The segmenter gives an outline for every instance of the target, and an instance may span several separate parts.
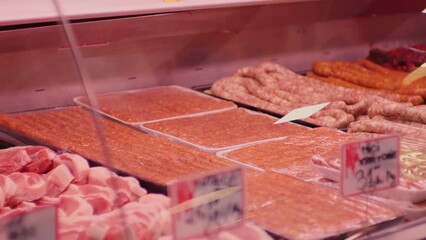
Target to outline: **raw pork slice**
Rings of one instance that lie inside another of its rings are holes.
[[[4,192],[2,188],[0,188],[0,208],[3,208],[6,204],[6,197]]]
[[[114,176],[109,178],[106,182],[107,186],[115,191],[117,197],[116,201],[116,205],[118,206],[122,206],[127,203],[136,200],[142,196],[146,195],[146,190],[140,187],[139,184],[138,180],[132,177],[126,177]]]
[[[36,173],[41,174],[45,173],[51,169],[52,163],[52,159],[57,155],[53,151],[45,147],[37,146],[30,146],[25,148],[25,149],[31,160],[31,162],[26,165],[25,166],[22,170],[24,172],[32,172]]]
[[[110,213],[104,215],[103,221],[109,222],[109,228],[106,235],[111,236],[122,236],[121,234],[126,233],[126,239],[158,239],[166,229],[170,229],[170,214],[159,204],[154,204],[148,205],[132,202],[123,206],[122,209],[117,209]]]
[[[74,177],[73,183],[79,184],[83,184],[87,183],[87,179],[89,172],[90,167],[87,161],[87,160],[76,154],[72,154],[65,153],[55,157],[55,162],[59,163],[64,164],[69,168]]]
[[[99,214],[111,211],[114,207],[115,197],[114,191],[112,189],[105,187],[88,184],[86,185],[79,186],[80,196],[84,199],[93,207],[94,213],[95,214]]]
[[[101,186],[108,186],[108,182],[107,184],[108,179],[109,179],[114,176],[117,176],[117,174],[111,171],[107,168],[103,167],[93,167],[91,168],[90,168],[88,176],[88,183],[91,184]]]
[[[0,173],[0,189],[2,189],[4,196],[4,203],[5,205],[8,204],[9,200],[14,196],[18,186],[17,186],[15,182],[7,176],[1,175]]]
[[[148,194],[146,195],[141,197],[138,201],[139,203],[144,204],[158,203],[167,209],[168,208],[171,206],[171,202],[170,198],[166,197],[165,195],[159,194]]]
[[[14,148],[10,148],[3,150],[0,151],[0,174],[6,174],[6,175],[11,173],[20,171],[24,166],[31,162],[31,159],[27,153],[24,147],[12,147]]]
[[[29,208],[27,209],[35,208],[37,205],[33,202],[24,201],[22,202],[18,205],[17,204],[16,208]]]
[[[61,164],[47,174],[45,175],[45,179],[47,186],[47,193],[46,195],[50,197],[56,197],[60,195],[67,187],[72,181],[74,177],[67,167],[63,164]]]
[[[58,198],[60,199],[59,204],[59,209],[63,210],[65,212],[66,216],[71,217],[80,216],[93,215],[94,211],[92,207],[86,200],[79,196],[75,195],[62,195]]]
[[[24,173],[16,172],[18,173],[13,173],[8,176],[12,181],[14,181],[17,186],[16,192],[15,193],[10,201],[12,205],[16,205],[23,201],[33,201],[38,199],[42,197],[46,194],[46,183],[43,179],[39,174],[30,172]]]
[[[80,216],[61,218],[59,219],[59,223],[60,227],[58,231],[59,231],[60,240],[87,240],[91,239],[96,240],[101,239],[103,238],[90,238],[87,234],[88,227],[89,227],[92,222],[96,219],[96,216],[90,215],[86,215],[84,216]]]
[[[59,204],[60,200],[60,199],[55,197],[51,197],[43,196],[43,197],[37,200],[36,203],[39,206],[51,205],[55,204]]]
[[[73,195],[73,194],[77,195],[80,194],[79,186],[75,184],[70,184],[62,194]]]

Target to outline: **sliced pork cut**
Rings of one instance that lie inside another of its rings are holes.
[[[91,168],[90,168],[88,176],[88,183],[90,184],[102,186],[108,186],[108,180],[112,177],[114,177],[118,175],[107,168],[103,167],[93,167]]]
[[[69,169],[70,170],[74,177],[73,183],[79,184],[83,184],[87,183],[87,179],[89,174],[89,170],[90,168],[87,160],[76,154],[75,154],[63,153],[65,154],[58,155],[56,156],[55,161],[56,164],[65,164]]]
[[[89,184],[85,185],[83,185],[78,188],[80,192],[79,196],[80,196],[84,199],[93,207],[94,213],[95,214],[99,214],[103,213],[108,212],[114,209],[115,198],[115,194],[113,190],[107,187],[98,186]]]
[[[20,171],[24,166],[31,162],[31,160],[30,156],[26,152],[24,147],[12,147],[14,148],[10,148],[3,150],[0,151],[0,174],[4,174],[6,175],[11,173]]]
[[[0,208],[3,208],[6,204],[7,200],[6,202],[6,197],[5,193],[1,187],[0,190]]]
[[[148,194],[144,196],[143,196],[140,198],[139,198],[138,202],[142,204],[148,204],[154,202],[161,204],[163,207],[167,209],[168,208],[171,206],[171,202],[170,198],[164,195],[160,194]]]
[[[92,215],[93,215],[94,211],[91,204],[90,204],[83,198],[77,195],[61,195],[59,198],[59,204],[58,208],[62,210],[63,210],[67,217],[83,216]]]
[[[16,172],[11,174],[8,177],[17,185],[16,191],[10,201],[10,204],[16,205],[24,201],[32,201],[42,198],[46,193],[46,183],[40,175],[36,173],[27,172],[25,173]]]
[[[0,188],[2,191],[4,195],[4,205],[7,205],[10,199],[14,196],[18,186],[17,185],[14,181],[7,176],[1,175],[0,173]],[[2,206],[1,204],[0,206]]]
[[[51,168],[52,164],[52,160],[56,155],[56,153],[49,149],[45,147],[37,146],[28,146],[30,147],[25,147],[25,149],[31,160],[31,162],[24,166],[22,170],[24,172],[32,172],[36,173],[41,174],[48,172]]]
[[[73,181],[74,177],[66,165],[62,164],[52,170],[47,174],[45,175],[45,179],[47,186],[47,194],[45,195],[52,197],[56,197],[60,195],[68,186],[72,181]]]
[[[132,177],[128,177],[112,176],[112,177],[106,180],[107,187],[108,187],[114,190],[116,194],[117,199],[116,200],[116,205],[118,206],[122,206],[127,203],[138,199],[142,196],[146,195],[146,190],[140,187],[138,180]]]
[[[60,200],[60,199],[55,197],[51,197],[43,196],[43,197],[37,200],[36,203],[38,206],[42,206],[49,205],[59,204]]]

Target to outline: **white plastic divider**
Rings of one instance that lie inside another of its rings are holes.
[[[79,105],[95,111],[107,117],[115,120],[124,124],[131,125],[135,127],[138,127],[143,124],[161,121],[181,118],[195,116],[199,116],[200,114],[211,113],[216,113],[233,109],[237,108],[237,105],[234,104],[234,106],[225,108],[195,113],[182,115],[173,117],[163,118],[154,120],[138,122],[128,122],[108,114],[98,109],[93,109],[88,105],[82,102],[82,100],[86,96],[80,96],[73,99],[74,102]],[[182,91],[189,92],[201,97],[212,99],[219,102],[222,101],[226,101],[200,92],[195,91],[191,89],[175,85],[170,85],[168,86],[160,86],[156,87],[139,89],[124,91],[117,92],[113,92],[97,95],[99,97],[112,94],[134,93],[141,92],[151,89],[170,87],[178,89]],[[230,102],[232,101],[227,101]]]
[[[318,0],[185,0],[175,1],[153,0],[64,0],[60,0],[61,7],[64,11],[64,14],[71,20],[120,16],[161,13],[217,8],[243,6],[258,5],[280,3],[302,2],[309,1],[320,1]],[[9,25],[35,23],[54,21],[59,20],[58,15],[51,0],[21,0],[13,1],[3,0],[0,4],[0,26]]]

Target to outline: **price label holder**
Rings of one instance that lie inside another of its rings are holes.
[[[12,214],[4,219],[0,220],[0,240],[41,240],[39,239],[47,240],[53,240],[57,239],[57,208],[55,204],[51,206],[43,207],[37,207],[30,211],[24,212],[17,214]]]
[[[341,185],[342,195],[349,196],[365,193],[369,193],[395,187],[399,184],[400,166],[399,155],[400,157],[400,137],[396,135],[390,135],[388,136],[347,143],[341,146],[341,152],[342,165],[341,170]]]
[[[331,103],[329,102],[325,102],[327,103],[324,103],[308,106],[295,109],[291,111],[283,117],[274,123],[274,124],[278,124],[302,119],[307,118],[311,116],[325,107]]]
[[[173,239],[179,240],[210,235],[220,230],[227,229],[241,225],[244,221],[245,211],[244,173],[242,167],[236,167],[191,177],[173,182],[168,185],[168,194],[172,202],[172,206],[170,209],[172,216],[172,221]]]

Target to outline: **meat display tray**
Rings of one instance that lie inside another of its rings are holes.
[[[400,201],[404,201],[414,203],[424,201],[426,200],[426,189],[422,190],[414,190],[406,188],[401,186],[398,186],[395,188],[379,191],[373,194],[382,197]],[[340,182],[340,172],[336,169],[315,164],[313,166],[327,178],[332,180],[336,182]]]
[[[66,151],[50,145],[44,143],[38,142],[25,136],[7,130],[0,126],[0,141],[4,141],[4,142],[13,146],[36,145],[44,146],[49,148],[59,153],[65,153]],[[115,172],[121,176],[131,176],[139,180],[141,186],[145,188],[148,192],[166,194],[167,190],[167,187],[144,179],[138,176],[134,175],[115,169],[109,167],[110,170]],[[86,159],[91,167],[99,166],[103,166],[103,165],[91,159]]]
[[[146,124],[140,125],[141,130],[155,136],[159,136],[167,138],[175,142],[187,145],[196,148],[205,152],[214,153],[225,150],[240,147],[248,146],[256,144],[263,143],[270,141],[283,139],[285,138],[284,134],[282,137],[273,137],[266,139],[252,141],[234,145],[230,145],[225,147],[211,147],[198,144],[166,133],[159,131],[153,129],[146,126]],[[251,111],[245,108],[244,111],[250,114],[263,116],[275,119],[275,118],[269,115],[262,113]],[[195,115],[189,117],[187,118],[192,118],[209,115],[215,113],[202,113]],[[224,113],[225,111],[221,112]],[[228,110],[231,111],[233,110]],[[243,124],[245,123],[240,123]],[[288,123],[291,124],[293,123]]]
[[[120,118],[107,113],[101,110],[93,108],[83,101],[86,97],[84,96],[74,97],[73,101],[77,104],[97,112],[109,118],[128,125],[137,126],[141,124],[159,121],[165,120],[174,119],[185,117],[192,116],[202,113],[212,113],[224,111],[231,109],[238,107],[235,105],[216,109],[212,110],[206,110],[195,112],[189,114],[185,114],[168,117],[163,117],[156,119],[144,121],[127,121]],[[169,88],[175,90],[181,91],[187,93],[194,94],[194,96],[200,97],[204,99],[209,99],[218,102],[224,101],[224,100],[216,98],[207,94],[203,94],[203,93],[179,86],[172,85],[170,86],[164,86],[149,88],[116,92],[101,94],[96,97],[110,96],[116,94],[124,94],[128,93],[129,94],[142,93],[148,90],[153,90],[163,88]],[[231,100],[226,102],[232,102]]]
[[[78,107],[57,108],[44,111],[30,112],[15,114],[1,114],[0,131],[28,145],[41,145],[56,150],[76,153],[99,164],[108,166],[117,171],[124,172],[128,175],[137,177],[145,183],[141,184],[150,190],[149,182],[154,188],[160,186],[159,190],[163,191],[168,182],[192,174],[202,173],[231,166],[231,163],[213,155],[202,152],[192,148],[173,143],[165,139],[152,137],[145,133],[104,118],[98,118],[104,130],[104,135],[109,147],[109,154],[106,155],[100,147],[101,143],[95,129],[95,124],[91,113]],[[127,151],[126,148],[132,148],[132,151]],[[169,169],[165,174],[164,169]],[[150,166],[151,169],[143,166]]]
[[[205,94],[216,98],[228,101],[230,101],[234,102],[237,106],[255,111],[261,112],[278,118],[282,118],[284,115],[267,110],[256,107],[246,104],[242,103],[232,100],[224,98],[211,94],[209,91],[212,85],[213,84],[208,84],[206,85],[195,86],[191,88],[194,89],[194,90]],[[320,126],[301,120],[294,120],[290,122],[313,128],[320,127]]]

